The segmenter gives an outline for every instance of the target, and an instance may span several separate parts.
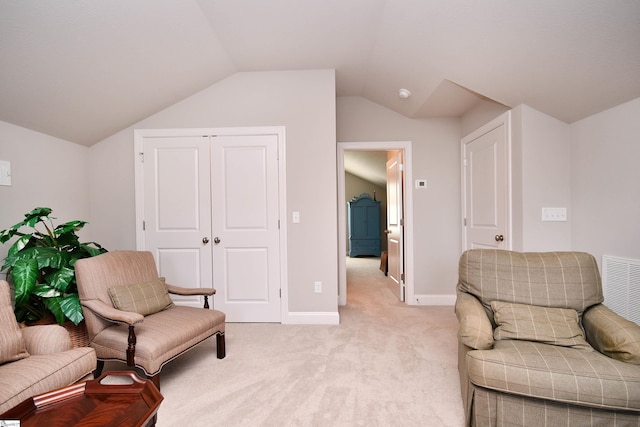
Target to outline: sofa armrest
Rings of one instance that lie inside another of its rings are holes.
[[[210,296],[215,294],[216,290],[212,288],[186,288],[178,286],[167,284],[168,293],[173,294],[186,296],[195,295],[203,295]]]
[[[21,329],[24,338],[27,350],[30,355],[43,355],[56,353],[71,350],[73,346],[71,339],[67,330],[63,327],[59,325],[40,325],[36,326],[31,326]]]
[[[455,312],[459,322],[458,337],[465,345],[471,348],[483,350],[492,348],[494,343],[493,328],[484,308],[479,300],[472,295],[462,292],[458,292],[455,307]]]
[[[141,322],[144,320],[144,316],[138,313],[119,310],[106,304],[99,300],[86,300],[81,302],[82,306],[90,310],[98,316],[106,320],[117,323],[124,323],[129,325],[133,325]]]
[[[640,365],[640,326],[620,316],[604,305],[598,304],[588,309],[583,315],[582,321],[587,340],[597,351],[614,359],[633,364]]]

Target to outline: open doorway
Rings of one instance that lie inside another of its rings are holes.
[[[413,274],[413,237],[412,192],[407,184],[412,182],[411,159],[411,141],[397,141],[381,142],[346,142],[338,143],[337,161],[338,165],[338,210],[339,246],[338,250],[339,284],[339,305],[347,305],[347,206],[346,199],[352,194],[346,194],[345,165],[345,154],[353,152],[383,152],[386,157],[386,152],[400,152],[405,161],[402,167],[402,188],[404,188],[401,207],[404,213],[403,223],[404,249],[400,261],[404,271],[402,284],[406,300],[410,305],[413,300],[414,291]],[[382,239],[386,240],[386,235],[382,234]],[[386,219],[382,226],[387,227]]]
[[[371,296],[378,292],[390,292],[398,302],[403,300],[399,284],[391,279],[387,272],[388,260],[387,243],[387,219],[388,207],[386,163],[389,155],[394,152],[382,151],[374,151],[348,150],[344,152],[345,182],[346,223],[346,239],[344,243],[347,250],[346,262],[347,278],[347,299],[350,305],[357,298]]]

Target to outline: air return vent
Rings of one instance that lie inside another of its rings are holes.
[[[618,314],[640,325],[640,260],[634,260],[615,257],[607,255],[603,255],[602,261],[603,279],[604,304]]]

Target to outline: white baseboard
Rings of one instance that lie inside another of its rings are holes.
[[[286,317],[282,319],[282,324],[290,324],[313,325],[338,325],[340,321],[338,312],[289,312]]]
[[[453,306],[455,305],[456,295],[437,295],[419,294],[415,294],[412,301],[407,301],[408,306],[409,305],[434,306],[434,305]]]

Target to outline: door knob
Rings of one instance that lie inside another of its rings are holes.
[[[504,236],[502,235],[497,235],[496,234],[495,239],[498,242],[502,242],[504,240]]]
[[[203,244],[208,244],[209,242],[209,241],[208,237],[204,237],[202,240]]]
[[[219,244],[221,240],[217,237],[214,238],[214,243],[217,244]]]

